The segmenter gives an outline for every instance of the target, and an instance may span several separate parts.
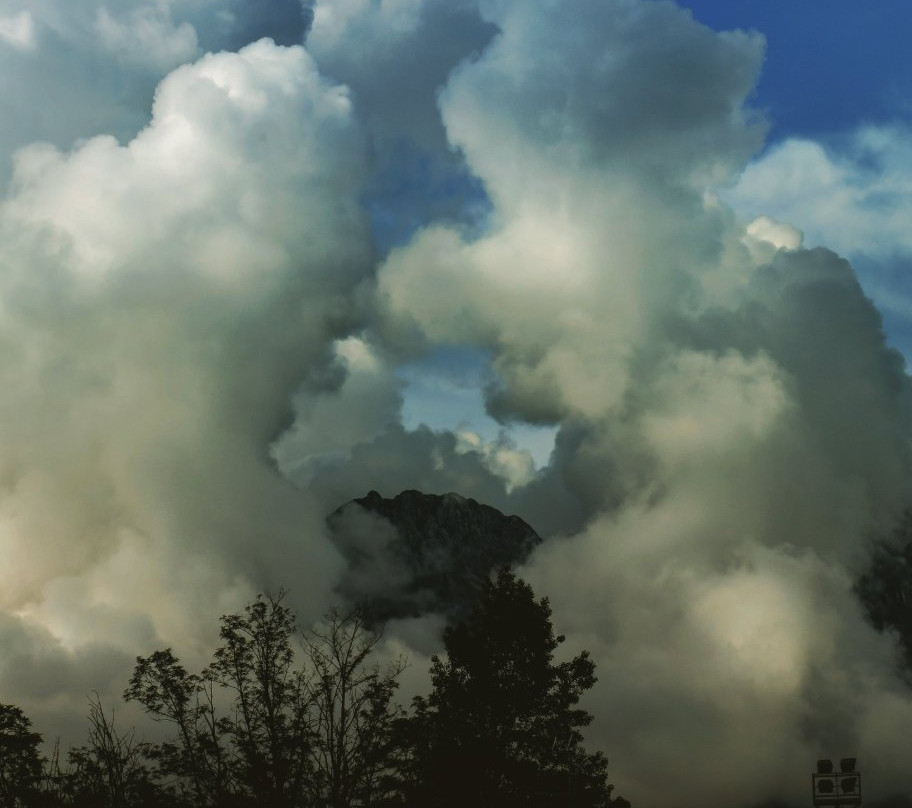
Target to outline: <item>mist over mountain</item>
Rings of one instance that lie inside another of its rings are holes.
[[[333,540],[349,563],[337,590],[350,601],[361,606],[371,621],[381,623],[393,618],[416,617],[439,611],[451,618],[459,617],[474,605],[483,584],[497,568],[524,563],[542,538],[518,515],[507,516],[492,507],[452,492],[442,495],[426,494],[416,490],[406,490],[392,498],[383,498],[375,491],[341,506],[326,518]]]

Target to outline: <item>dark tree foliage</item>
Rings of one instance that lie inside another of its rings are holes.
[[[42,774],[42,760],[38,747],[42,740],[41,735],[32,730],[30,720],[19,707],[0,703],[0,808],[17,808],[34,804]]]
[[[899,663],[904,674],[912,683],[912,511],[906,511],[889,537],[878,541],[873,544],[869,566],[856,582],[855,590],[872,624],[880,631],[892,631],[896,634],[900,658]]]
[[[69,770],[63,776],[62,788],[54,788],[52,792],[62,798],[61,803],[79,808],[156,808],[169,804],[166,795],[152,780],[152,774],[146,764],[146,755],[149,745],[136,739],[135,729],[121,731],[116,727],[113,711],[109,718],[97,693],[89,698],[89,731],[86,745],[71,749],[68,756]]]
[[[392,698],[398,685],[397,679],[405,664],[401,660],[385,668],[367,663],[380,639],[379,635],[366,629],[363,619],[358,613],[344,615],[334,611],[329,613],[323,625],[313,629],[304,639],[304,653],[310,667],[305,686],[313,722],[314,736],[321,740],[313,745],[314,789],[315,804],[332,808],[381,805],[399,790],[395,759],[396,741],[394,730],[403,712],[392,705]]]
[[[169,648],[155,652],[147,658],[139,657],[128,687],[123,694],[126,701],[135,700],[142,704],[154,720],[173,724],[177,734],[174,740],[150,747],[150,756],[156,763],[159,776],[173,783],[181,794],[188,796],[199,806],[220,805],[229,791],[229,769],[223,741],[224,732],[216,716],[212,681],[203,676],[189,674]]]
[[[626,805],[626,801],[611,798],[612,786],[607,783],[607,761],[601,753],[589,753],[583,747],[581,729],[591,722],[591,716],[577,706],[581,695],[595,684],[594,664],[585,652],[567,662],[555,663],[552,656],[564,637],[554,634],[548,599],[536,600],[532,588],[505,569],[485,587],[478,605],[464,620],[444,631],[445,659],[433,656],[431,674],[433,689],[429,697],[414,700],[415,715],[404,726],[411,754],[405,779],[407,805],[426,808],[446,808],[469,805],[479,808],[510,808],[514,806],[597,808]]]
[[[294,613],[283,605],[281,593],[278,597],[261,597],[246,607],[243,615],[223,616],[220,634],[222,643],[215,652],[214,660],[205,673],[205,678],[234,693],[234,719],[222,722],[221,727],[229,737],[236,754],[235,770],[247,795],[276,808],[294,805],[308,775],[311,739],[305,693],[302,687],[302,673],[294,668],[294,651],[292,640],[298,633]]]
[[[212,663],[199,674],[189,674],[169,649],[139,658],[124,698],[140,702],[154,719],[173,723],[177,737],[150,750],[162,781],[169,781],[182,804],[223,808],[304,808],[371,808],[390,787],[386,779],[393,768],[390,728],[399,712],[391,703],[401,665],[383,670],[367,661],[380,639],[355,616],[330,613],[322,625],[304,634],[299,645],[296,618],[278,596],[260,596],[240,614],[224,616]],[[296,648],[300,646],[303,665],[298,662]]]
[[[537,600],[529,586],[504,569],[495,582],[487,582],[477,607],[444,634],[446,658],[433,657],[431,694],[416,699],[410,715],[393,703],[403,660],[382,666],[372,661],[380,639],[357,614],[329,613],[321,624],[299,636],[294,614],[283,604],[283,596],[260,596],[241,613],[222,617],[219,644],[209,665],[199,673],[189,673],[169,648],[139,658],[123,697],[140,702],[153,719],[173,727],[172,739],[155,745],[137,739],[134,730],[121,730],[95,694],[89,700],[87,743],[70,751],[65,771],[58,766],[59,748],[47,762],[37,751],[42,739],[19,708],[0,704],[0,808],[382,808],[558,808],[620,808],[628,803],[611,795],[604,755],[584,750],[582,732],[592,717],[578,706],[581,695],[595,684],[595,668],[587,653],[557,664],[553,654],[564,638],[554,634],[548,600]]]

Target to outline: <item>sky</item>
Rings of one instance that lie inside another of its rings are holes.
[[[191,669],[212,652],[218,616],[283,585],[305,624],[334,604],[345,563],[325,533],[324,515],[368,490],[458,492],[525,518],[547,540],[519,573],[550,600],[568,654],[587,647],[599,667],[589,742],[607,752],[616,789],[639,808],[803,804],[816,758],[857,756],[869,801],[906,790],[912,694],[896,675],[893,641],[868,627],[851,589],[872,537],[886,533],[910,502],[912,398],[905,357],[912,357],[912,106],[912,79],[900,38],[912,19],[906,3],[702,2],[681,5],[653,0],[279,0],[256,4],[242,0],[0,0],[0,702],[20,704],[40,731],[81,742],[88,691],[116,704],[137,655],[171,645]],[[388,625],[386,650],[411,657],[402,693],[422,692],[429,655],[439,650],[439,617]]]

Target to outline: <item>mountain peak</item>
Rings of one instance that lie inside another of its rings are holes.
[[[334,541],[348,562],[348,569],[338,588],[343,595],[362,605],[372,621],[381,622],[392,618],[417,616],[429,612],[443,612],[450,616],[462,614],[475,602],[482,584],[496,569],[521,563],[542,540],[537,533],[517,515],[508,516],[494,508],[454,492],[438,495],[411,489],[385,499],[375,490],[342,506],[327,517],[327,523]]]

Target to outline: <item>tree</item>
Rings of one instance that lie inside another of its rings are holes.
[[[124,698],[138,700],[154,718],[175,724],[178,739],[158,746],[154,753],[163,774],[179,777],[195,806],[264,805],[276,808],[299,805],[310,770],[309,756],[310,732],[302,674],[293,668],[294,654],[291,639],[298,633],[293,612],[283,604],[284,591],[275,596],[261,595],[241,613],[221,617],[220,640],[211,664],[199,675],[189,674],[169,649],[157,651],[147,658],[139,657]],[[222,694],[229,694],[231,711],[222,717],[217,714],[216,703],[227,701]]]
[[[900,656],[899,665],[903,676],[912,684],[912,511],[905,511],[890,536],[874,542],[868,567],[855,583],[855,592],[862,604],[870,621],[877,630],[895,632]]]
[[[322,625],[312,629],[304,638],[304,652],[310,668],[306,686],[312,710],[314,736],[313,747],[317,804],[337,808],[367,807],[381,804],[399,785],[393,773],[394,730],[401,711],[391,703],[403,665],[401,660],[384,668],[367,662],[382,638],[378,633],[367,630],[361,617],[356,613],[345,615],[331,610]]]
[[[149,745],[136,739],[134,728],[122,732],[116,728],[113,711],[109,719],[105,712],[98,694],[94,693],[89,699],[89,733],[87,745],[69,750],[70,772],[67,776],[70,805],[97,808],[137,808],[163,805],[164,797],[152,782],[151,775],[145,764],[145,756]]]
[[[594,664],[585,651],[568,662],[554,664],[554,652],[564,638],[554,634],[548,599],[536,600],[531,587],[505,568],[484,589],[479,603],[466,619],[444,631],[446,658],[432,657],[432,693],[414,701],[414,716],[405,724],[410,750],[408,804],[430,808],[471,805],[480,808],[573,805],[582,808],[626,805],[626,801],[611,798],[612,786],[607,783],[607,762],[601,753],[589,753],[583,748],[581,729],[591,722],[591,716],[577,706],[582,694],[595,684]]]
[[[213,662],[205,672],[206,677],[235,694],[235,718],[222,724],[230,735],[236,752],[240,779],[246,791],[266,805],[282,808],[296,804],[310,773],[309,749],[311,736],[308,718],[307,694],[303,686],[303,674],[294,668],[294,650],[290,639],[298,634],[295,614],[282,603],[285,595],[284,590],[276,596],[260,596],[240,614],[223,616],[220,634],[222,643],[216,651]]]
[[[382,669],[368,660],[380,640],[357,616],[330,612],[323,623],[302,636],[302,665],[298,664],[296,650],[299,634],[294,613],[283,604],[284,594],[260,596],[241,613],[221,617],[220,642],[211,662],[200,674],[189,674],[169,648],[138,659],[124,698],[138,700],[156,720],[173,723],[178,737],[151,750],[162,776],[175,778],[186,801],[195,806],[232,806],[366,808],[379,805],[381,796],[390,790],[392,729],[397,713],[391,702],[401,664]],[[217,704],[226,714],[217,715]]]
[[[13,705],[0,704],[0,808],[18,808],[29,805],[34,800],[42,773],[42,759],[37,748],[42,740],[41,734],[31,730],[31,722],[21,709]]]
[[[215,695],[211,678],[189,674],[170,649],[156,651],[148,657],[139,657],[128,686],[124,693],[124,700],[137,700],[155,720],[173,724],[177,731],[177,739],[150,747],[150,756],[157,762],[160,776],[176,779],[180,791],[189,793],[196,806],[221,805],[231,790],[228,756],[224,742],[224,732],[215,713]]]

